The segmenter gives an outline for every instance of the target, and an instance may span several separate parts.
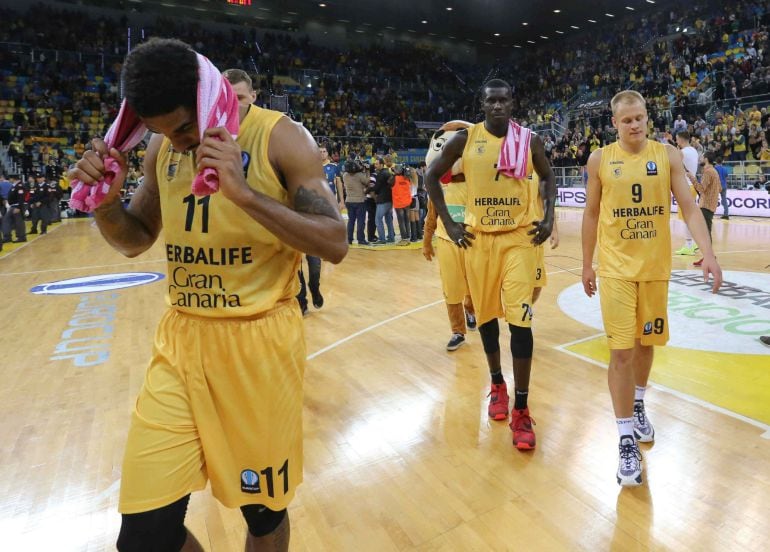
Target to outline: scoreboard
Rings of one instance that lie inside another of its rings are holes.
[[[227,0],[227,4],[246,6],[250,6],[251,4],[251,0]]]

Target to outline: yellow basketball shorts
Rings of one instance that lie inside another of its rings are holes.
[[[667,315],[668,281],[635,282],[611,278],[600,277],[599,292],[603,322],[610,349],[633,349],[636,339],[640,339],[642,344],[648,346],[655,345],[660,346],[666,344],[669,338],[669,332]]]
[[[124,458],[118,511],[127,514],[148,511],[167,505],[196,490],[203,489],[209,479],[213,495],[226,506],[233,508],[248,504],[261,504],[275,511],[285,509],[303,478],[302,421],[303,379],[306,354],[302,318],[296,300],[284,303],[259,318],[243,320],[204,319],[169,310],[161,319],[155,337],[152,357],[132,417]]]
[[[544,287],[547,283],[547,276],[545,268],[544,259],[544,245],[539,246],[535,247],[536,253],[535,283],[534,284],[535,287]]]
[[[465,249],[461,248],[449,241],[441,238],[436,240],[436,254],[438,261],[443,292],[447,304],[461,304],[469,293],[466,277],[465,260]]]
[[[534,291],[537,259],[536,248],[522,243],[522,238],[514,232],[496,233],[486,233],[478,232],[472,246],[465,251],[466,273],[478,323],[482,324],[496,318],[504,317],[509,324],[522,327],[531,327],[533,289]]]

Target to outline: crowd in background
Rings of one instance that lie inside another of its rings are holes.
[[[453,118],[478,120],[478,87],[490,75],[506,79],[514,85],[515,117],[540,132],[554,166],[583,165],[591,151],[616,139],[606,101],[615,90],[637,88],[648,100],[651,136],[666,141],[679,130],[688,130],[706,150],[718,150],[726,160],[769,160],[767,134],[770,129],[765,107],[749,108],[745,99],[770,93],[770,57],[768,51],[768,1],[704,1],[694,5],[661,8],[642,17],[627,16],[614,24],[606,23],[553,44],[545,44],[484,67],[450,61],[436,52],[400,43],[383,56],[379,45],[338,50],[310,43],[309,39],[244,27],[213,31],[196,21],[158,18],[153,25],[132,29],[134,43],[153,35],[180,37],[212,59],[220,68],[239,67],[256,74],[257,104],[268,107],[274,96],[287,96],[289,113],[321,140],[330,142],[333,153],[345,160],[352,150],[368,159],[403,146],[426,148],[432,130],[417,128],[420,121],[440,123]],[[81,155],[90,136],[102,134],[117,112],[120,97],[119,72],[129,42],[120,30],[130,27],[126,17],[93,17],[83,12],[36,5],[24,12],[1,8],[0,45],[0,142],[8,146],[8,156],[27,178],[37,172],[58,181],[67,166]],[[138,184],[142,151],[134,152],[131,162]],[[71,52],[72,36],[90,36],[77,52]]]

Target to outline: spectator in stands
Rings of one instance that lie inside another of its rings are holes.
[[[682,114],[679,114],[674,122],[673,127],[675,134],[687,130],[687,121],[683,119]]]

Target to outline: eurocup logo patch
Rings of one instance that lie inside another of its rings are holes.
[[[613,169],[613,174],[616,178],[620,178],[622,175],[622,170],[618,167],[617,167]]]
[[[647,173],[648,176],[653,176],[658,174],[657,167],[656,163],[653,161],[648,161],[646,165]]]
[[[259,493],[262,491],[260,489],[259,476],[256,472],[250,469],[246,469],[241,472],[241,488],[242,492],[253,494]]]
[[[644,325],[643,331],[643,335],[651,335],[652,333],[652,323],[647,321]]]

